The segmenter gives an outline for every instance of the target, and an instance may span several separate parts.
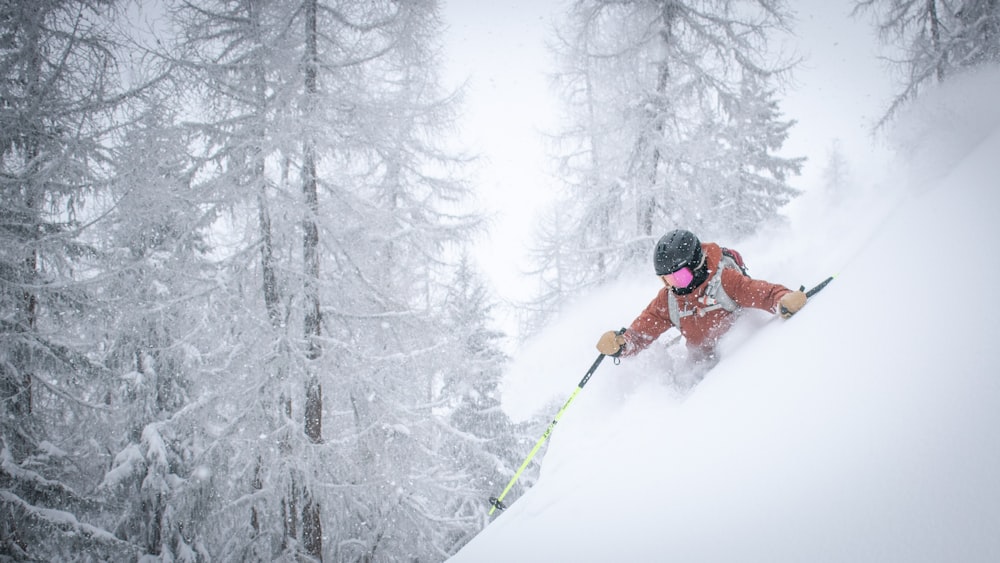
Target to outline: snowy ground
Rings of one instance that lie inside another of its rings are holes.
[[[838,277],[797,316],[787,321],[751,313],[723,344],[723,361],[690,391],[666,367],[678,359],[678,350],[659,347],[618,365],[606,360],[557,426],[545,456],[540,481],[450,561],[454,563],[499,561],[980,562],[1000,561],[1000,362],[995,354],[1000,343],[999,257],[995,245],[1000,239],[1000,111],[993,100],[1000,89],[1000,73],[960,80],[946,92],[930,96],[900,127],[896,144],[907,151],[892,184],[858,192],[851,201],[834,206],[815,193],[800,209],[792,227],[741,246],[754,276],[791,285],[812,284],[833,273]],[[516,418],[544,408],[554,414],[597,355],[593,347],[601,331],[626,325],[654,294],[658,281],[641,271],[626,281],[583,298],[521,351],[505,383],[504,406]]]

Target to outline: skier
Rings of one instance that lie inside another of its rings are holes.
[[[806,305],[807,297],[803,291],[793,291],[784,286],[750,278],[746,273],[739,254],[712,243],[701,243],[693,233],[685,230],[674,230],[661,237],[654,251],[654,267],[665,286],[623,334],[610,330],[600,337],[596,348],[603,354],[615,357],[634,355],[645,348],[671,327],[677,327],[686,340],[689,361],[709,367],[716,362],[715,349],[718,339],[730,329],[742,308],[755,308],[781,314],[786,319]]]

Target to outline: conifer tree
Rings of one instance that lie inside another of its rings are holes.
[[[786,182],[800,170],[801,159],[777,156],[792,123],[781,118],[775,92],[781,75],[790,69],[791,63],[773,62],[768,40],[787,29],[788,11],[781,1],[581,0],[572,3],[566,25],[560,27],[558,49],[563,71],[556,77],[567,102],[570,124],[558,138],[558,155],[565,182],[564,195],[556,204],[559,213],[569,218],[555,236],[538,242],[541,260],[568,250],[575,263],[560,262],[561,292],[572,292],[615,275],[623,265],[647,260],[652,241],[669,228],[689,228],[706,238],[746,236],[771,221],[780,220],[779,209],[798,193]],[[542,270],[539,274],[554,277],[554,272]]]
[[[438,146],[455,117],[455,98],[439,92],[435,72],[439,6],[433,1],[378,3],[302,0],[166,1],[169,17],[150,42],[110,34],[125,17],[111,2],[25,2],[0,5],[0,60],[5,68],[0,96],[0,305],[0,409],[0,550],[16,559],[71,560],[83,554],[96,560],[441,560],[453,553],[483,526],[484,480],[502,471],[512,428],[496,407],[495,387],[503,357],[484,323],[489,307],[468,268],[461,268],[459,293],[453,293],[453,261],[480,221],[465,211],[462,159]],[[127,70],[117,66],[123,51],[129,55]]]
[[[515,472],[527,450],[523,445],[523,429],[513,423],[500,407],[500,383],[507,358],[501,347],[502,333],[490,327],[490,313],[493,307],[483,283],[472,269],[467,258],[460,262],[448,296],[444,325],[451,336],[449,346],[449,363],[442,372],[444,392],[449,401],[447,423],[453,431],[456,439],[450,440],[448,455],[451,462],[465,473],[461,495],[453,495],[449,502],[453,504],[455,514],[471,519],[478,525],[471,530],[462,530],[468,536],[456,538],[456,547],[471,539],[471,534],[487,524],[490,505],[485,501],[500,492]],[[526,486],[530,486],[536,476],[537,467],[522,478],[510,495],[515,499]]]
[[[930,83],[940,83],[961,70],[1000,62],[1000,3],[995,0],[928,0],[921,2],[898,0],[857,0],[853,14],[871,13],[879,35],[883,43],[904,54],[889,56],[903,72],[902,88],[876,126],[882,127],[893,117],[900,107],[917,95],[919,91]]]
[[[197,528],[211,551],[233,559],[329,558],[356,559],[409,556],[427,559],[444,555],[443,538],[475,523],[457,521],[442,529],[449,517],[439,496],[456,485],[440,458],[441,426],[435,422],[433,380],[445,348],[427,340],[440,323],[436,309],[444,295],[445,251],[464,240],[477,221],[460,210],[466,187],[454,177],[459,161],[438,148],[435,140],[453,118],[452,101],[437,92],[433,48],[438,23],[436,2],[368,3],[271,0],[179,4],[174,14],[183,39],[170,53],[173,64],[184,70],[195,102],[192,131],[200,135],[196,188],[216,201],[220,219],[246,234],[230,250],[220,251],[225,291],[211,308],[218,317],[217,346],[232,351],[219,367],[214,394],[218,420],[212,443],[194,464],[210,468],[218,500]],[[225,511],[228,502],[242,509]]]
[[[118,15],[113,1],[4,2],[0,7],[0,216],[0,416],[0,551],[18,560],[70,560],[81,552],[102,560],[133,559],[141,552],[109,531],[104,500],[90,494],[108,460],[109,395],[117,384],[112,371],[101,364],[94,327],[102,327],[107,276],[99,243],[107,214],[108,187],[118,172],[113,150],[122,121],[119,112],[135,93],[120,88],[119,43],[112,25]]]
[[[118,381],[105,398],[113,413],[108,420],[113,438],[106,446],[115,453],[97,490],[115,501],[113,530],[118,537],[136,546],[144,554],[171,560],[200,550],[192,530],[200,516],[192,513],[191,504],[203,503],[210,494],[199,476],[204,470],[188,462],[197,455],[196,415],[205,414],[195,403],[202,394],[203,354],[213,349],[211,324],[204,312],[213,287],[205,227],[207,223],[200,196],[191,186],[190,163],[186,151],[190,138],[161,99],[167,92],[158,88],[145,104],[135,104],[139,115],[128,127],[114,156],[120,172],[110,186],[114,199],[100,247],[109,269],[106,296],[99,304],[104,314],[102,341],[102,362]]]

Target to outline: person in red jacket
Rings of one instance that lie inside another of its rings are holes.
[[[781,314],[785,319],[800,310],[808,300],[804,292],[791,290],[784,286],[749,277],[732,257],[716,243],[701,243],[693,233],[685,230],[674,230],[661,237],[654,252],[654,267],[665,286],[623,334],[613,331],[606,332],[599,339],[597,348],[603,354],[615,357],[634,355],[648,346],[671,327],[677,327],[686,340],[690,359],[694,361],[714,360],[716,343],[732,326],[742,308],[755,308]]]

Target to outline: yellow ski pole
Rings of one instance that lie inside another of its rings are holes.
[[[492,497],[488,500],[492,506],[488,514],[491,515],[498,509],[502,511],[507,508],[502,501],[514,485],[544,443],[548,439],[559,420],[589,380],[604,359],[605,354],[600,354],[569,397],[555,416],[541,437],[536,443],[520,467],[498,497]],[[617,334],[623,334],[627,330],[623,328]]]

